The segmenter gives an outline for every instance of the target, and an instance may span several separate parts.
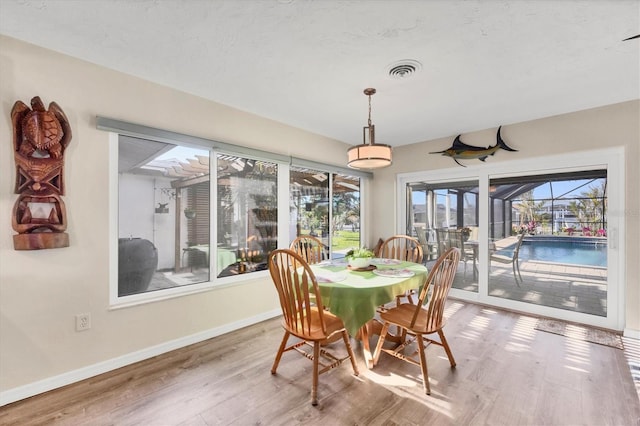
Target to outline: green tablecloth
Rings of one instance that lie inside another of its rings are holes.
[[[223,248],[217,247],[217,257],[216,270],[218,274],[228,266],[236,262],[237,261],[235,251],[231,251]],[[198,250],[206,255],[206,261],[209,266],[209,245],[195,245],[188,248],[194,250]]]
[[[323,305],[344,321],[346,329],[354,337],[360,328],[375,316],[377,307],[394,300],[396,296],[400,295],[409,290],[420,288],[426,280],[427,274],[427,269],[424,265],[408,262],[404,262],[398,265],[377,265],[377,269],[408,269],[416,273],[410,278],[392,278],[379,276],[371,272],[356,272],[346,269],[346,265],[335,264],[326,266],[316,264],[310,266],[318,278]],[[338,282],[322,282],[325,276],[332,277],[340,273],[346,274],[346,278]]]

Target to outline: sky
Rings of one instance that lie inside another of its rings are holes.
[[[545,183],[537,187],[533,191],[533,195],[534,199],[547,199],[551,198],[551,184],[553,187],[553,196],[556,198],[560,197],[564,198],[579,197],[583,192],[587,192],[591,188],[600,186],[601,179],[579,179],[581,180],[563,181],[558,181],[549,183]],[[426,194],[423,192],[413,192],[413,204],[426,204]]]

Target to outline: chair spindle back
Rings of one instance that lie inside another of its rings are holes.
[[[323,315],[323,307],[317,281],[307,262],[301,256],[289,249],[277,249],[270,253],[268,262],[270,274],[279,296],[280,304],[282,309],[285,328],[296,335],[301,336],[310,335],[314,315],[319,316],[321,330],[326,334],[326,328]],[[317,307],[317,313],[312,314],[312,306]]]
[[[441,256],[437,260],[433,266],[421,291],[415,312],[411,324],[411,328],[414,328],[423,304],[431,287],[431,293],[429,299],[427,319],[425,326],[424,331],[433,330],[442,328],[444,321],[444,306],[455,276],[460,258],[460,250],[454,247],[449,249]]]
[[[309,264],[319,263],[327,258],[325,250],[325,245],[318,239],[312,236],[304,235],[296,238],[291,244],[289,248],[300,256]]]
[[[387,239],[383,244],[380,251],[381,253],[380,257],[390,259],[394,259],[408,261],[416,263],[422,263],[423,257],[423,251],[422,246],[418,240],[412,237],[405,235],[396,235]]]

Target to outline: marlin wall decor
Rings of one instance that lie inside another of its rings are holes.
[[[487,147],[479,147],[468,145],[460,140],[460,135],[456,136],[451,147],[443,151],[434,152],[430,152],[430,154],[441,154],[453,158],[455,162],[461,166],[466,167],[457,160],[460,159],[478,159],[484,162],[488,156],[493,155],[500,149],[503,149],[507,151],[517,152],[517,150],[510,148],[503,140],[500,133],[501,127],[500,125],[497,132],[497,141],[496,145]]]

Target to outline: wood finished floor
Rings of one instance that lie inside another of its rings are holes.
[[[623,351],[535,330],[535,318],[450,299],[447,309],[449,320],[445,331],[457,363],[456,369],[450,369],[442,347],[432,346],[427,350],[432,396],[423,395],[419,368],[382,354],[378,367],[370,371],[365,368],[359,345],[355,343],[361,374],[355,378],[348,362],[320,377],[318,407],[310,405],[311,363],[293,352],[285,354],[276,376],[269,373],[282,334],[279,319],[274,319],[0,408],[0,425],[66,424],[75,425],[384,425],[640,425],[640,402]]]

